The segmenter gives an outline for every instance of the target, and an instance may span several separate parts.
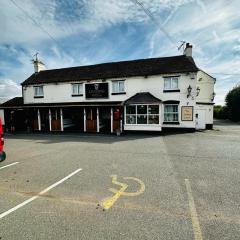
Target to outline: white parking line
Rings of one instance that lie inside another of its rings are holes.
[[[15,211],[24,206],[40,197],[42,195],[46,193],[57,186],[65,181],[70,178],[77,173],[83,169],[80,168],[65,177],[57,182],[53,184],[37,194],[38,195],[34,196],[18,205],[1,214],[0,215],[0,219],[1,219]]]
[[[193,196],[189,179],[185,179],[185,183],[188,197],[189,202],[189,206],[191,215],[192,223],[195,239],[196,240],[203,240],[202,235],[202,234],[200,226],[196,209]]]
[[[0,167],[0,170],[17,164],[20,162],[15,162],[13,163],[12,163],[8,165],[6,165],[2,167]]]

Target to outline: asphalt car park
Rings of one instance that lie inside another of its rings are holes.
[[[5,136],[5,149],[7,153],[7,159],[0,164],[0,239],[181,239],[185,240],[192,239],[239,239],[240,231],[239,185],[240,181],[240,125],[216,124],[215,130],[202,132],[159,135],[127,135],[118,137],[107,135],[43,135],[18,134],[14,136]]]

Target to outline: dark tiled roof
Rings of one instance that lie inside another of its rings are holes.
[[[106,63],[94,65],[67,68],[47,70],[39,72],[40,73],[33,74],[22,83],[22,85],[49,83],[66,82],[77,81],[102,79],[115,78],[121,78],[137,76],[147,76],[161,74],[169,74],[187,72],[194,72],[199,71],[193,59],[184,55],[179,56],[156,58],[144,59],[128,61]]]
[[[157,103],[161,102],[161,100],[153,96],[151,93],[147,92],[140,92],[142,93],[138,93],[128,99],[123,103],[128,104],[142,104],[140,103],[149,104]]]
[[[84,106],[118,106],[122,105],[122,102],[120,101],[114,101],[108,102],[110,101],[100,102],[67,102],[49,103],[41,103],[27,104],[23,104],[23,98],[21,97],[16,97],[0,105],[0,109],[17,108],[21,108],[44,107],[65,107]]]
[[[23,97],[15,97],[5,102],[0,105],[0,109],[2,107],[16,107],[23,106]]]

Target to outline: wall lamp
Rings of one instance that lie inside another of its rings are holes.
[[[213,91],[211,101],[214,101],[214,99],[216,95],[215,91],[214,93]]]
[[[196,96],[198,96],[200,92],[200,88],[198,86],[196,89]]]
[[[191,96],[192,87],[189,85],[187,89],[187,94],[188,92],[187,97],[187,99],[190,95]]]

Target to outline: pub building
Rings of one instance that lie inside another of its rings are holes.
[[[4,116],[5,127],[8,132],[12,124],[17,131],[53,132],[58,131],[120,133],[124,131],[161,131],[166,128],[203,129],[211,129],[213,124],[214,78],[197,67],[192,57],[192,46],[187,44],[183,55],[175,56],[106,63],[94,65],[45,70],[45,66],[37,57],[33,61],[35,72],[22,83],[22,97],[16,97],[0,105],[0,110]]]

